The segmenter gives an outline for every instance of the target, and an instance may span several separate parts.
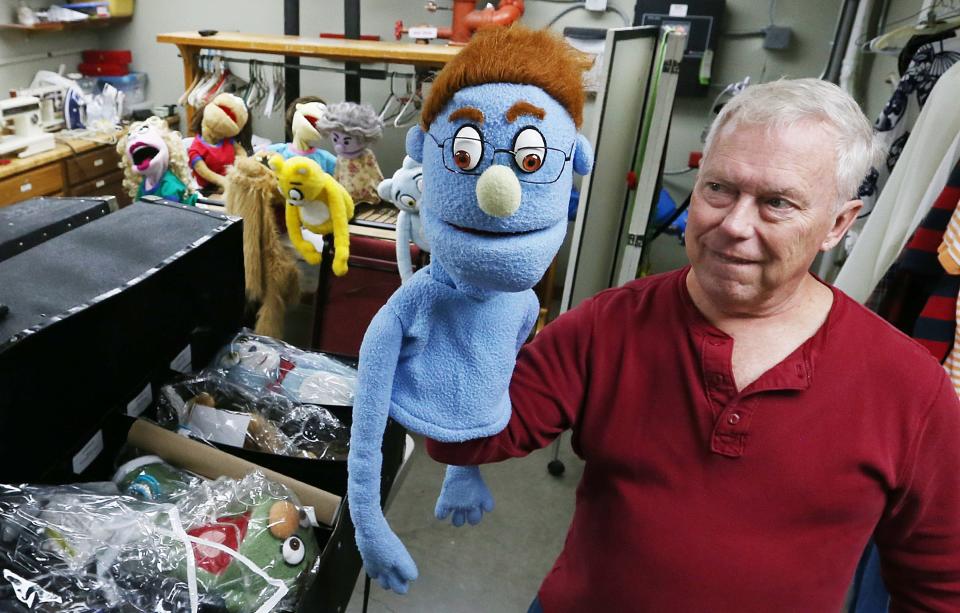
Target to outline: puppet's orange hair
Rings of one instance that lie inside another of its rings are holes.
[[[466,87],[497,82],[534,85],[542,89],[563,106],[573,119],[576,126],[580,128],[585,94],[582,79],[583,71],[589,68],[589,62],[583,54],[569,46],[563,39],[545,30],[534,30],[518,25],[507,27],[490,27],[478,31],[471,40],[438,74],[424,103],[421,116],[422,127],[426,130],[455,92]]]

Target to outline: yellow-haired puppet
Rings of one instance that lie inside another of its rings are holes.
[[[322,169],[316,161],[302,156],[297,156],[284,160],[279,154],[269,158],[269,167],[276,173],[280,191],[286,201],[285,214],[287,230],[293,245],[309,264],[316,265],[320,263],[323,246],[323,235],[332,233],[334,238],[334,258],[331,268],[336,276],[346,275],[349,255],[349,239],[348,222],[354,214],[354,203],[347,190]]]
[[[140,199],[146,194],[189,205],[194,205],[199,195],[190,189],[191,175],[184,146],[179,133],[170,129],[166,121],[152,115],[144,121],[133,123],[119,140],[116,148],[121,157],[120,165],[124,173],[123,186],[132,199]]]

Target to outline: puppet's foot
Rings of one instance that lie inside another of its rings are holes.
[[[415,563],[405,547],[384,521],[383,525],[371,530],[356,530],[356,543],[363,559],[365,569],[367,574],[384,588],[400,594],[406,594],[409,588],[409,583],[418,577],[418,571]]]
[[[494,507],[493,497],[484,482],[478,466],[448,466],[444,482],[435,509],[436,519],[443,520],[452,514],[451,520],[454,526],[461,527],[465,522],[476,526],[481,520],[484,512],[491,512]]]

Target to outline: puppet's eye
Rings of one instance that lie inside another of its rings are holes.
[[[455,135],[453,141],[453,160],[459,170],[469,171],[475,169],[482,158],[483,144],[480,134],[473,126],[465,125],[458,130]]]
[[[422,194],[423,192],[423,179],[421,178],[417,178],[416,183],[417,190]]]
[[[295,202],[302,201],[303,197],[302,193],[296,189],[290,189],[288,193],[288,199]]]
[[[409,195],[405,194],[400,196],[399,201],[403,204],[407,206],[414,207],[416,206],[416,199]]]
[[[522,172],[531,173],[538,170],[542,167],[546,153],[546,145],[543,135],[534,128],[530,127],[522,130],[517,134],[514,140],[515,163]]]
[[[285,563],[291,566],[299,565],[305,559],[305,547],[303,542],[298,536],[290,536],[281,544],[281,552]]]

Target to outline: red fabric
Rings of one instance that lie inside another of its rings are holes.
[[[188,150],[188,157],[191,168],[200,160],[204,161],[208,168],[217,174],[225,176],[228,167],[234,163],[235,155],[234,142],[232,138],[225,139],[220,145],[213,145],[204,141],[198,134],[193,140]],[[207,187],[210,183],[194,171],[194,175],[201,188]]]
[[[700,316],[685,290],[686,269],[605,291],[547,326],[520,354],[510,389],[514,412],[507,428],[495,437],[457,444],[426,443],[431,456],[444,463],[475,464],[520,456],[546,445],[565,429],[573,428],[572,445],[586,463],[577,491],[576,510],[563,551],[538,592],[545,611],[709,611],[713,613],[755,611],[840,611],[858,559],[872,533],[879,545],[894,611],[960,611],[960,404],[944,371],[920,346],[838,291],[828,320],[815,336],[739,394],[735,389],[731,366],[733,340]]]
[[[236,552],[246,536],[250,517],[250,513],[248,512],[240,515],[220,518],[213,523],[190,530],[186,533],[193,537],[222,545]],[[231,563],[234,559],[227,553],[203,544],[193,543],[193,550],[197,566],[202,569],[213,574],[221,574]]]

